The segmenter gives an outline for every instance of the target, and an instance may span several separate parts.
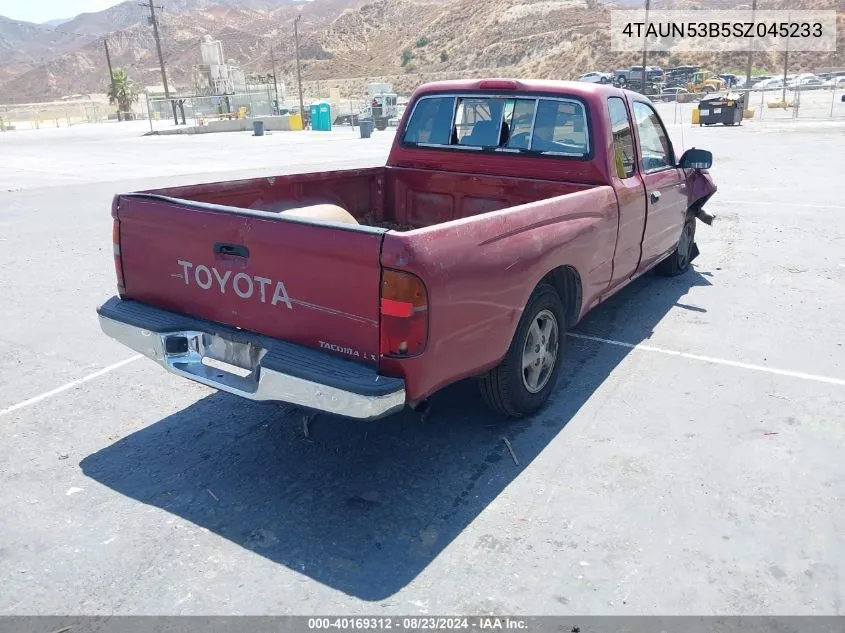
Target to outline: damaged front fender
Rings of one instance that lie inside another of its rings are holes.
[[[700,220],[709,227],[713,222],[716,217],[704,211],[704,205],[712,196],[717,191],[717,187],[713,181],[708,170],[704,170],[694,169],[687,172],[686,179],[688,202],[688,209]]]

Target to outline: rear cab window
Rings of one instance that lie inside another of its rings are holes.
[[[402,138],[403,144],[461,150],[510,152],[578,158],[587,158],[590,153],[590,138],[584,104],[574,99],[563,97],[506,97],[483,95],[438,95],[421,97],[415,105]]]

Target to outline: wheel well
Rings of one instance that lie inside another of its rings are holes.
[[[580,313],[582,301],[582,286],[580,277],[576,270],[569,266],[561,266],[551,271],[542,279],[540,283],[549,283],[555,288],[559,295],[566,311],[567,328],[572,326],[577,320]]]

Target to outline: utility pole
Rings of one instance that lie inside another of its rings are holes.
[[[109,51],[107,38],[104,38],[103,43],[104,41],[105,53],[110,77],[110,81],[112,89],[113,94],[117,103],[117,113],[118,123],[121,119],[120,103],[117,99],[117,92],[114,75],[110,58],[110,53]]]
[[[273,80],[275,93],[276,107],[276,114],[278,114],[280,106],[279,99],[278,87],[276,75],[276,67],[275,60],[274,47],[272,43],[270,48],[271,52],[271,57],[273,76]]]
[[[157,18],[155,12],[156,5],[154,4],[154,0],[149,0],[148,5],[151,15],[151,19],[162,78],[165,97],[171,105],[175,124],[179,124],[175,103],[170,100],[170,93],[166,73],[161,45]]]
[[[786,105],[786,91],[788,67],[789,49],[789,38],[786,38],[786,46],[784,60],[783,79],[783,83],[782,102]],[[792,19],[791,18],[791,12],[788,16],[788,20]]]
[[[789,55],[788,42],[787,38],[787,47],[785,51],[784,59],[783,80],[782,102],[786,104],[787,77],[788,69],[788,59]]]
[[[646,81],[647,73],[646,69],[647,57],[647,34],[645,35],[643,44],[642,67],[641,92],[645,95],[646,87]],[[646,0],[645,9],[645,19],[646,31],[648,28],[648,16],[650,5],[650,0]]]
[[[750,41],[750,46],[748,54],[746,73],[745,87],[748,91],[750,87],[752,69],[753,53],[753,37]],[[752,15],[751,22],[754,23],[757,5],[757,0],[753,0],[752,7]],[[750,93],[749,98],[750,100]]]
[[[299,42],[298,29],[298,23],[302,16],[299,14],[294,21],[296,57],[298,89],[299,95],[300,114],[304,129],[305,117],[301,71]]]

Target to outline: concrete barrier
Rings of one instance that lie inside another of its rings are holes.
[[[253,131],[253,124],[256,119],[237,119],[233,120],[225,120],[211,121],[201,126],[176,127],[163,130],[157,130],[146,133],[145,135],[201,134],[225,132]],[[291,131],[289,116],[261,117],[265,131]]]

